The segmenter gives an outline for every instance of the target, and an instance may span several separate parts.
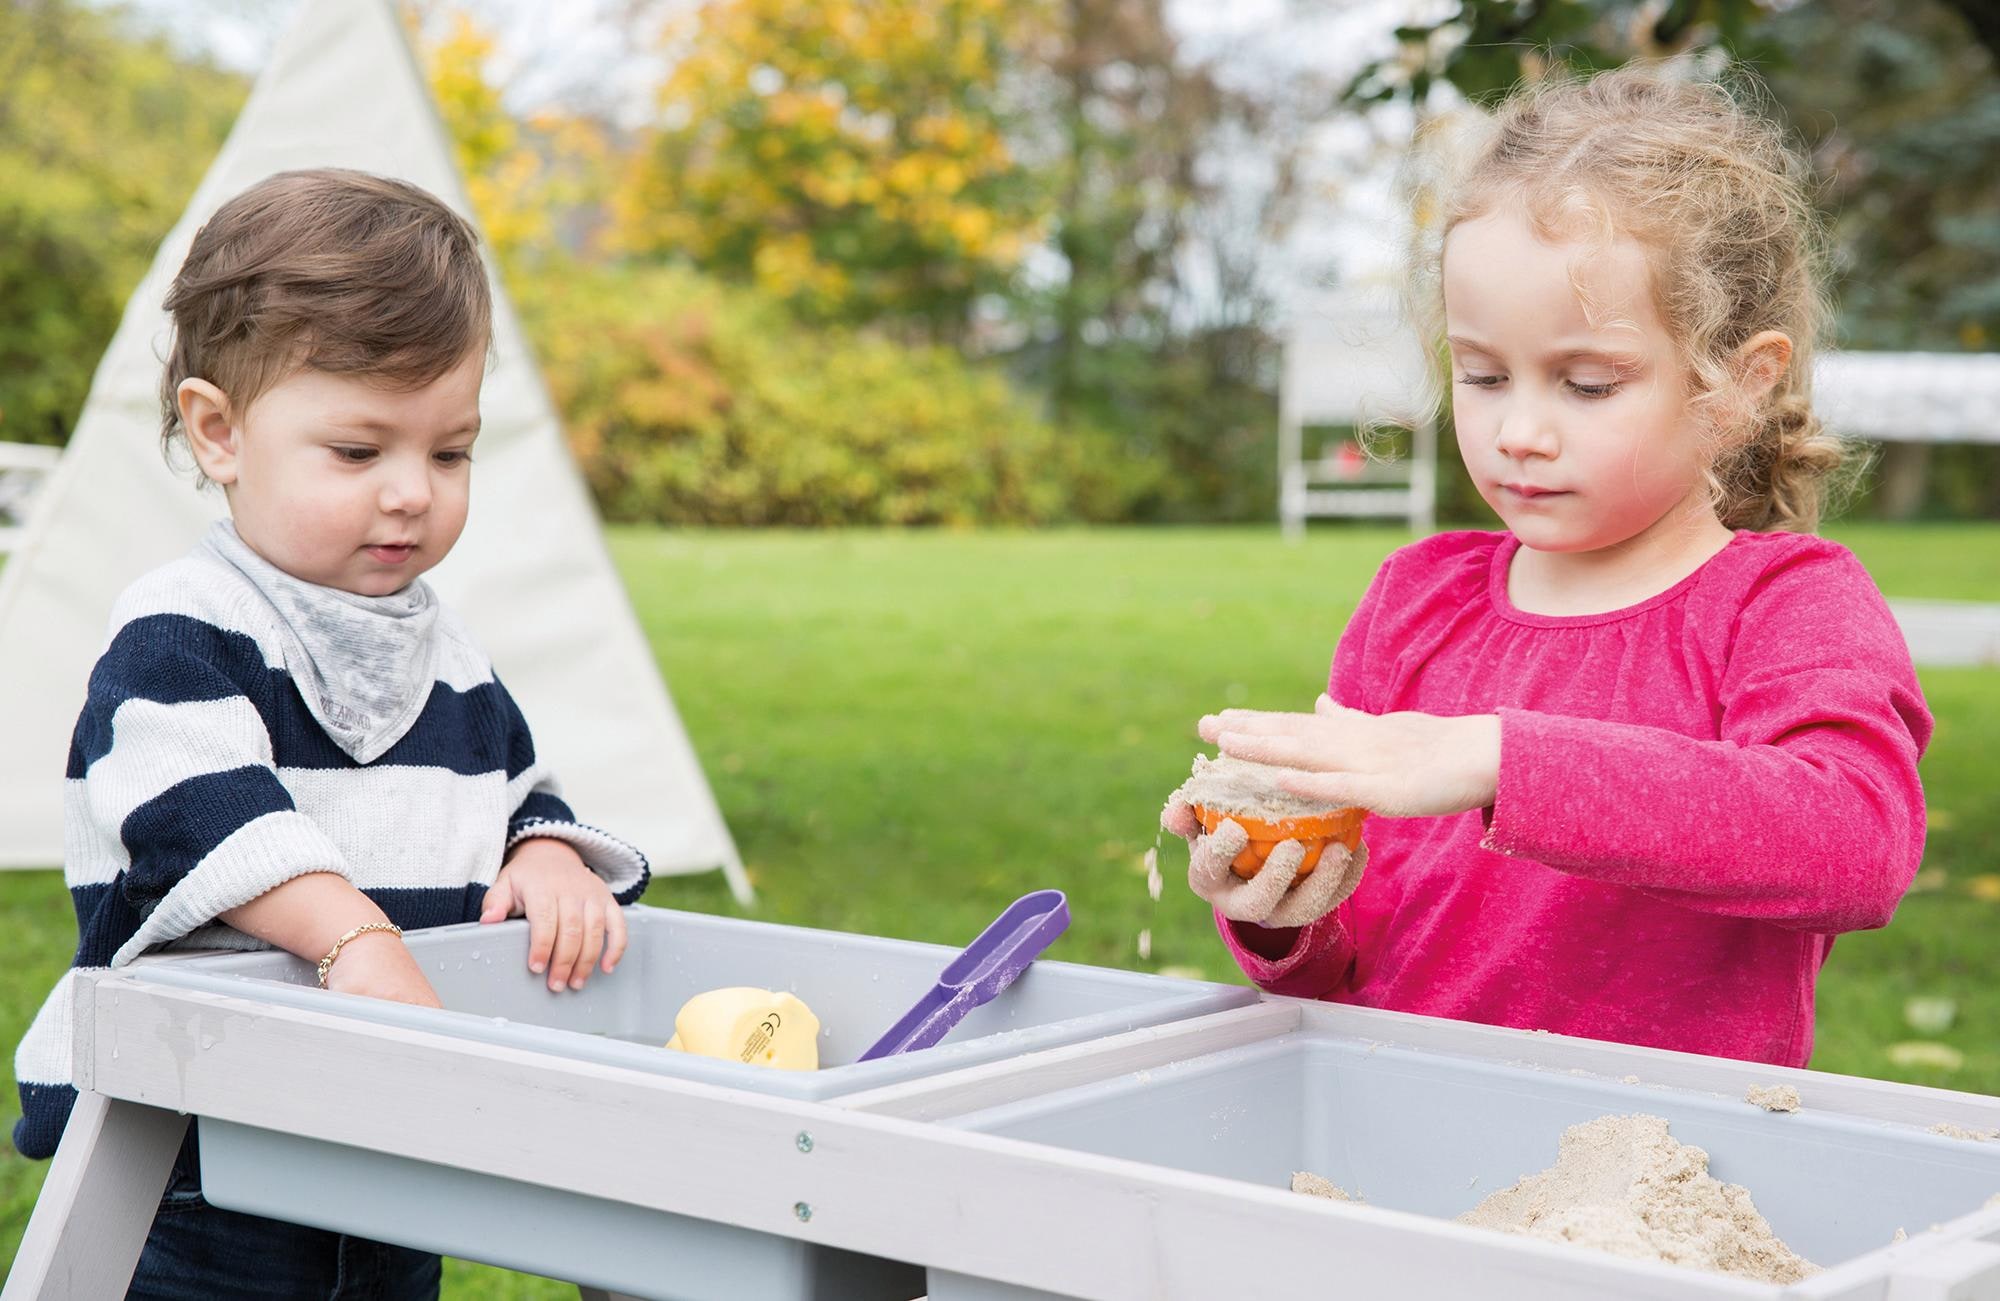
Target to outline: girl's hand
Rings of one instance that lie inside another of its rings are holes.
[[[1200,719],[1199,735],[1227,755],[1259,763],[1304,770],[1314,775],[1280,779],[1280,787],[1297,795],[1397,817],[1446,815],[1486,807],[1495,800],[1500,754],[1500,719],[1496,714],[1449,717],[1412,712],[1377,715],[1341,707],[1322,694],[1313,714],[1232,710]]]
[[[328,990],[429,1007],[441,1007],[440,1000],[402,939],[392,932],[375,931],[359,935],[345,944],[326,975]]]
[[[610,973],[626,951],[626,922],[607,885],[566,842],[546,837],[531,837],[517,843],[486,896],[479,922],[494,923],[511,916],[526,915],[530,923],[529,969],[537,974],[547,969],[549,990],[583,989],[601,953],[603,972]]]
[[[1204,836],[1192,809],[1176,795],[1166,806],[1160,818],[1162,828],[1187,840],[1190,846],[1189,886],[1227,918],[1274,928],[1302,927],[1333,910],[1357,889],[1368,858],[1365,843],[1350,853],[1342,844],[1327,845],[1315,870],[1300,882],[1296,877],[1305,852],[1300,842],[1288,840],[1278,844],[1256,876],[1246,881],[1236,876],[1229,865],[1248,844],[1248,835],[1236,821],[1224,819],[1213,834]]]

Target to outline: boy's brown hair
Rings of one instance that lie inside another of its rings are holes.
[[[277,173],[228,200],[199,230],[163,304],[173,320],[161,389],[163,452],[183,436],[176,395],[184,378],[202,378],[222,389],[238,419],[253,400],[302,367],[365,378],[394,388],[421,388],[487,345],[491,320],[489,289],[474,227],[428,192],[407,182],[346,169],[325,168]]]

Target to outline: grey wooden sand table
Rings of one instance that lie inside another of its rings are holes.
[[[325,995],[276,978],[304,965],[268,953],[151,962],[79,982],[75,1064],[83,1094],[8,1282],[5,1298],[120,1296],[189,1115],[201,1118],[205,1186],[215,1202],[578,1281],[587,1297],[912,1297],[927,1287],[935,1301],[1336,1294],[1407,1297],[1737,1297],[1954,1301],[2000,1296],[2000,1169],[2000,1146],[1928,1134],[1931,1124],[2000,1129],[1998,1099],[1254,995],[1250,991],[1044,962],[914,1069],[863,1075],[897,1060],[847,1065],[878,1029],[874,1014],[918,993],[951,950],[634,908],[635,960],[582,994],[528,999],[524,928],[452,928],[412,938],[447,1003],[476,1011],[437,1012]],[[1562,1126],[1612,1111],[1665,1115],[1680,1138],[1709,1148],[1717,1176],[1748,1185],[1776,1230],[1827,1272],[1787,1289],[1464,1228],[1442,1218],[1551,1159]],[[737,982],[796,988],[823,1018],[829,1068],[770,1091],[779,1074],[657,1051],[661,1026],[690,992]],[[1371,1198],[1366,1206],[1299,1197],[1284,1188],[1292,1169],[1311,1169]],[[1799,1114],[1770,1116],[1741,1101],[1751,1084],[1793,1083],[1806,1098]]]

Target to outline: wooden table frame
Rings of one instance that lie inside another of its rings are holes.
[[[1949,1119],[1970,1127],[2000,1124],[2000,1100],[1283,999],[825,1102],[777,1098],[238,997],[156,984],[119,971],[78,977],[74,1061],[81,1095],[5,1289],[4,1300],[117,1297],[131,1274],[187,1120],[200,1115],[428,1161],[1069,1296],[1105,1301],[1239,1295],[1249,1272],[1267,1295],[1323,1293],[1334,1261],[1354,1296],[1457,1296],[1476,1275],[1483,1297],[1547,1299],[1749,1297],[1831,1301],[1949,1301],[2000,1294],[1999,1211],[1971,1216],[1889,1252],[1898,1265],[1885,1293],[1880,1252],[1784,1290],[1496,1235],[1428,1218],[927,1124],[929,1120],[1153,1066],[1294,1029],[1309,1021],[1388,1042],[1609,1075],[1641,1074],[1649,1084],[1716,1089],[1787,1079],[1807,1085],[1821,1105],[1885,1119]],[[476,1105],[468,1106],[465,1080],[479,1080]]]

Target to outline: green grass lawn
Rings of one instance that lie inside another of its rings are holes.
[[[1236,979],[1202,905],[1180,888],[1155,904],[1145,894],[1142,861],[1162,798],[1185,774],[1196,715],[1226,704],[1300,708],[1322,687],[1333,642],[1382,556],[1405,536],[1387,529],[1324,530],[1294,548],[1264,529],[951,534],[746,534],[613,529],[611,548],[761,895],[750,915],[775,921],[961,943],[1018,894],[1049,885],[1069,891],[1075,923],[1057,951],[1068,960]],[[1888,930],[1841,939],[1822,979],[1816,1068],[2000,1093],[2000,952],[1990,939],[2000,911],[2000,671],[1932,671],[1923,680],[1940,727],[1923,769],[1934,818],[1924,878]],[[2000,600],[2000,526],[1839,528],[1892,595]],[[0,938],[12,959],[0,975],[0,1041],[16,1042],[75,942],[67,896],[55,873],[0,874]],[[0,1156],[0,1249],[10,1258],[46,1167]],[[573,1297],[550,1283],[453,1263],[448,1297]],[[655,883],[649,903],[741,914],[716,875]],[[1963,1053],[1959,1070],[1895,1065],[1891,1044],[1933,1038]],[[1953,1025],[1925,1036],[1905,1023],[1910,997],[1955,999]],[[1136,955],[1141,928],[1153,932],[1152,960]]]

